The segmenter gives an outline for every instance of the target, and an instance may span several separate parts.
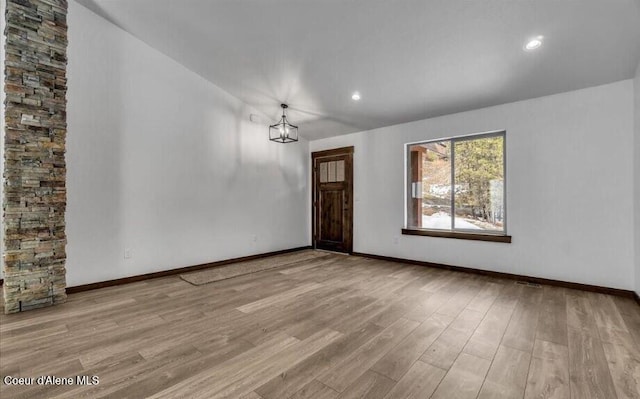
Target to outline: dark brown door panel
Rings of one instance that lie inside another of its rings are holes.
[[[353,147],[312,153],[313,171],[313,244],[316,248],[352,253],[353,198]]]

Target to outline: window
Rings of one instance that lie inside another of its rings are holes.
[[[422,142],[407,145],[407,195],[406,234],[432,235],[459,238],[483,239],[476,236],[506,236],[505,181],[505,132],[491,133]],[[493,241],[509,241],[501,239],[489,239]],[[462,233],[458,235],[449,233]]]

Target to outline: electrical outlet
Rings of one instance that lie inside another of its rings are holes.
[[[257,235],[252,235],[252,242],[257,242],[258,238],[257,239]]]
[[[400,244],[399,243],[399,237],[397,236],[396,235],[393,239],[393,241],[394,245]]]
[[[129,248],[125,248],[124,253],[124,257],[125,259],[129,259],[132,258],[132,250]]]

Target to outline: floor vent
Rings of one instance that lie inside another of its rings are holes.
[[[537,283],[535,283],[524,281],[516,281],[516,284],[523,285],[530,287],[537,288],[541,288],[541,285]]]

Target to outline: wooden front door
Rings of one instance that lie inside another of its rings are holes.
[[[351,253],[352,249],[353,203],[353,147],[335,149],[312,153],[313,173],[313,241],[314,248]]]

